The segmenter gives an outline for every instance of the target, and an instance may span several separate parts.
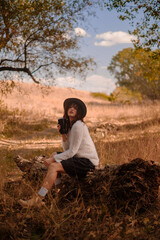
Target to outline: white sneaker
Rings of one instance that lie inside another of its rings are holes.
[[[44,205],[44,203],[40,197],[38,196],[34,196],[34,197],[28,200],[24,200],[20,199],[19,202],[20,205],[25,208],[30,207],[42,207],[40,206]]]

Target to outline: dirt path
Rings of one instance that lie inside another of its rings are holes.
[[[148,128],[144,130],[124,131],[112,131],[110,132],[103,128],[97,128],[97,130],[96,131],[91,133],[92,136],[94,140],[94,142],[100,141],[107,142],[117,142],[127,140],[131,140],[149,135],[160,135],[160,127],[154,126],[155,127]],[[23,148],[28,149],[41,149],[57,147],[61,147],[61,139],[53,140],[48,139],[44,140],[18,140],[0,139],[0,149],[2,148],[21,149]]]
[[[38,141],[32,140],[34,141],[28,140],[10,140],[0,139],[0,148],[5,147],[15,148],[17,149],[26,147],[24,148],[29,149],[35,149],[42,148],[40,149],[46,148],[59,147],[61,144],[61,140],[46,140]]]
[[[103,124],[99,123],[92,124],[92,126],[89,126],[89,130],[93,139],[94,139],[94,142],[100,141],[107,142],[114,142],[134,139],[146,136],[156,135],[160,135],[160,119],[149,119],[151,120],[147,120],[139,122],[134,122],[122,124],[104,123]],[[19,149],[23,148],[28,149],[42,149],[47,148],[60,147],[61,145],[61,139],[60,137],[53,140],[51,139],[47,139],[47,135],[46,132],[49,130],[47,128],[45,133],[44,130],[41,136],[43,140],[39,139],[40,140],[32,139],[23,139],[17,140],[1,138],[0,141],[0,148],[4,148]]]

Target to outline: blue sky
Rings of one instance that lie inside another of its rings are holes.
[[[94,71],[89,71],[87,75],[85,81],[78,76],[74,77],[73,75],[61,76],[57,76],[54,82],[56,86],[65,87],[69,87],[77,89],[84,90],[92,92],[101,92],[109,94],[113,92],[116,87],[116,79],[111,75],[107,69],[107,67],[110,63],[113,56],[117,54],[121,50],[125,48],[134,47],[131,41],[131,37],[128,33],[129,30],[132,30],[129,22],[125,21],[121,21],[118,19],[118,15],[116,11],[111,12],[103,10],[97,9],[95,17],[89,17],[85,23],[82,23],[76,26],[75,30],[75,34],[78,34],[80,37],[80,44],[81,48],[77,53],[82,57],[90,57],[94,59],[97,65]],[[23,79],[23,81],[32,81],[27,75],[23,76],[23,78],[17,74],[14,74],[14,79]],[[0,76],[3,76],[4,72]],[[53,81],[53,78],[50,80]]]
[[[116,88],[115,84],[116,80],[114,78],[109,72],[107,68],[113,56],[117,54],[121,50],[125,48],[132,47],[133,45],[130,40],[131,36],[130,37],[127,30],[131,30],[131,27],[127,21],[120,21],[118,18],[117,12],[114,11],[110,12],[97,10],[97,16],[88,19],[88,22],[85,27],[80,25],[75,30],[76,34],[80,34],[82,36],[81,43],[81,48],[79,52],[80,56],[86,56],[93,57],[97,64],[97,68],[93,71],[88,73],[85,81],[81,81],[81,79],[71,76],[63,77],[59,77],[56,81],[56,86],[68,87],[72,87],[78,89],[85,90],[93,92],[103,92],[109,94]]]

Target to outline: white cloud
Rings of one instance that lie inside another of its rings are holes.
[[[87,36],[85,37],[90,37],[90,36],[84,29],[80,28],[76,28],[74,29],[76,36],[82,37]]]
[[[93,92],[107,92],[105,93],[110,94],[115,88],[116,87],[114,82],[111,78],[107,78],[103,76],[99,75],[95,75],[97,74],[93,75],[89,77],[87,77],[85,82],[84,83],[81,87],[82,87],[87,90]]]
[[[99,34],[96,35],[96,39],[100,39],[99,43],[97,40],[94,44],[96,46],[104,46],[106,47],[115,45],[125,43],[132,43],[131,39],[136,39],[136,37],[129,34],[125,32],[120,31],[116,32],[114,32],[110,31],[105,33]]]
[[[103,69],[107,70],[107,66],[106,65],[104,66],[100,66],[100,69]]]
[[[60,77],[56,79],[56,85],[62,87],[69,87],[86,91],[93,92],[105,92],[108,94],[110,94],[115,88],[116,87],[114,82],[112,79],[104,77],[100,75],[94,75],[87,77],[85,81],[82,81],[78,79],[71,77]]]
[[[68,77],[70,76],[66,77],[60,77],[56,79],[56,85],[62,87],[74,87],[76,79],[72,77]]]
[[[90,36],[84,29],[80,28],[74,28],[74,34],[79,37],[90,37]],[[72,33],[73,32],[70,31],[66,32],[64,35],[63,33],[63,37],[67,39],[68,40],[72,39],[71,38]]]
[[[71,38],[70,34],[69,33],[65,33],[64,35],[63,33],[63,36],[66,40],[70,40]]]

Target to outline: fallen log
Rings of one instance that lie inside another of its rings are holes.
[[[160,182],[160,166],[152,161],[146,161],[140,158],[136,158],[129,162],[121,165],[107,165],[102,169],[96,169],[92,172],[87,174],[86,178],[82,180],[72,179],[67,175],[63,175],[61,183],[59,186],[58,202],[61,207],[65,206],[68,203],[75,200],[79,195],[83,200],[85,205],[94,205],[99,206],[99,204],[107,206],[111,213],[113,214],[117,212],[117,210],[121,210],[125,211],[129,213],[131,212],[138,213],[144,211],[150,207],[155,204],[158,198],[158,194]],[[23,159],[22,157],[18,156],[15,159],[15,161],[20,170],[24,172],[24,176],[31,181],[35,181],[35,179],[42,178],[46,173],[47,169],[43,163],[43,157],[37,157],[32,160]]]
[[[29,160],[22,157],[18,155],[18,156],[15,157],[14,160],[19,169],[23,172],[23,177],[26,178],[31,181],[38,179],[41,179],[47,172],[47,167],[44,165],[43,160],[44,156],[39,156]]]

